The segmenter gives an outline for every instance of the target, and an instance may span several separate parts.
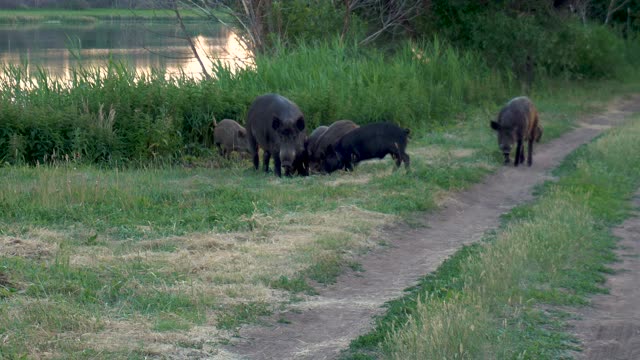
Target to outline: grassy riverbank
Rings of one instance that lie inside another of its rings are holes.
[[[145,10],[123,9],[97,9],[75,10],[53,9],[39,9],[15,10],[5,9],[0,12],[0,24],[12,24],[46,22],[77,23],[89,23],[99,21],[145,20],[146,21],[176,21],[175,14],[172,10]],[[202,15],[192,10],[182,10],[181,15],[184,19],[193,20],[197,19],[202,20]]]
[[[637,138],[640,134],[640,118],[636,117],[630,124],[609,131],[601,137],[572,154],[555,172],[560,178],[557,183],[548,183],[540,191],[539,197],[534,203],[516,208],[507,215],[503,226],[481,244],[465,247],[449,259],[433,274],[428,275],[406,297],[389,303],[389,312],[379,319],[375,330],[353,342],[349,353],[343,357],[350,359],[388,358],[395,359],[452,358],[467,359],[489,358],[504,359],[520,359],[563,358],[568,350],[580,347],[567,333],[563,321],[567,315],[553,306],[581,306],[587,303],[586,295],[607,291],[600,287],[609,262],[616,260],[612,250],[616,242],[609,229],[624,219],[629,208],[628,201],[640,184],[640,160],[626,155],[640,152]]]
[[[433,209],[447,192],[466,188],[500,165],[501,159],[495,148],[495,134],[488,128],[485,110],[464,111],[452,125],[414,136],[409,147],[413,171],[391,173],[391,160],[361,165],[355,173],[287,179],[279,179],[251,171],[248,162],[217,164],[223,168],[148,167],[129,169],[103,169],[63,160],[40,167],[6,166],[0,177],[4,189],[0,196],[0,332],[4,340],[0,354],[7,357],[34,356],[49,353],[56,357],[142,357],[168,351],[178,355],[190,349],[210,349],[231,336],[240,323],[253,322],[276,307],[314,293],[317,286],[332,282],[345,269],[358,270],[355,255],[383,245],[370,240],[380,227],[416,212]],[[633,86],[599,82],[600,87],[612,90],[595,92],[591,87],[554,87],[556,92],[536,98],[545,123],[545,142],[569,129],[577,114],[601,108],[612,93],[636,90]]]

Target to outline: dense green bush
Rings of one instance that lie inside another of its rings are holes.
[[[594,78],[617,77],[620,71],[627,67],[627,61],[625,57],[624,40],[605,27],[593,25],[585,26],[581,24],[571,23],[559,31],[546,33],[547,40],[544,44],[545,48],[541,50],[541,66],[552,75],[556,75],[564,73],[579,78]]]
[[[544,74],[555,77],[559,76],[578,79],[589,78],[593,79],[618,77],[627,70],[631,60],[635,62],[635,56],[628,56],[627,41],[613,28],[602,25],[598,16],[590,13],[585,24],[566,8],[553,6],[547,1],[480,2],[465,0],[452,1],[434,0],[429,11],[425,11],[413,21],[413,25],[419,35],[425,36],[436,32],[459,48],[479,52],[490,64],[499,68],[508,67],[522,80],[530,80],[531,72]],[[633,34],[627,34],[627,38],[633,38]],[[598,19],[596,23],[588,18]]]
[[[331,2],[323,0],[293,0],[283,1],[277,0],[272,2],[273,7],[269,17],[270,38],[271,42],[283,41],[287,43],[307,42],[327,40],[339,34],[342,28],[343,8],[334,6]]]

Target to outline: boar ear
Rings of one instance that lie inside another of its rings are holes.
[[[238,137],[243,138],[246,136],[246,130],[244,129],[240,129],[238,132]]]
[[[276,130],[280,127],[281,123],[280,119],[276,116],[274,116],[272,120],[272,127],[275,131]]]
[[[304,130],[305,126],[304,116],[303,118],[301,115],[301,117],[297,119],[296,124],[297,129],[300,131]]]
[[[497,131],[500,130],[501,126],[497,122],[493,121],[491,121],[491,127],[492,129]]]

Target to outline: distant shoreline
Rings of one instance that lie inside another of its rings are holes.
[[[0,13],[0,24],[13,24],[32,23],[49,22],[72,23],[91,23],[103,21],[138,20],[169,21],[175,20],[175,13],[171,10],[142,10],[120,9],[103,9],[70,10],[62,9],[43,9],[9,10],[3,9]],[[191,10],[181,10],[181,16],[186,20],[201,20],[206,18],[202,14]]]

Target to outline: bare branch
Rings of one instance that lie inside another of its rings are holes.
[[[202,69],[203,73],[207,79],[211,79],[210,75],[209,75],[205,66],[201,59],[191,38],[188,34],[180,13],[178,9],[177,0],[173,0],[172,3],[174,12],[175,12],[181,28],[186,38],[187,42],[188,42],[195,57],[199,63]]]
[[[620,3],[620,4],[616,6],[616,4],[618,0],[611,0],[608,9],[604,24],[608,24],[613,14],[617,11],[624,7],[629,1],[630,0],[625,0]]]
[[[360,44],[366,44],[373,41],[384,33],[399,27],[406,27],[406,23],[417,16],[418,12],[417,10],[421,3],[421,0],[369,0],[369,4],[375,2],[378,8],[376,11],[378,12],[380,23],[380,28],[361,41]],[[362,6],[367,6],[366,0],[360,0],[357,5]]]

